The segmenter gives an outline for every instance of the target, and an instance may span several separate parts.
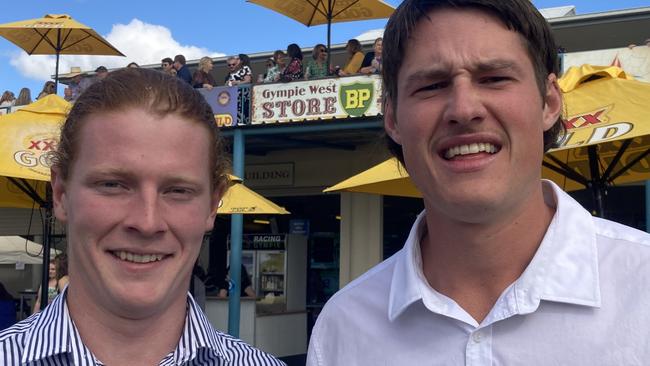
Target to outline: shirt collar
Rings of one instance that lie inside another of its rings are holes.
[[[31,327],[31,331],[26,335],[25,348],[21,362],[25,365],[60,354],[67,353],[73,357],[75,365],[86,364],[99,364],[93,354],[82,342],[77,329],[69,315],[68,308],[66,303],[67,291],[67,286],[60,296],[56,297],[51,304],[39,314]],[[201,348],[207,348],[226,361],[231,362],[230,358],[225,351],[226,347],[220,334],[213,329],[209,321],[191,295],[188,292],[187,311],[183,332],[173,355],[176,364],[183,364],[193,359]]]
[[[197,352],[202,348],[206,348],[212,351],[218,356],[228,362],[232,361],[225,351],[227,347],[219,333],[214,331],[210,322],[193,298],[189,293],[188,295],[188,309],[184,329],[177,347],[174,353],[174,359],[177,364],[183,364],[197,356]]]
[[[28,364],[60,354],[68,353],[72,355],[75,365],[84,364],[97,364],[97,360],[87,347],[81,342],[81,338],[76,327],[70,317],[66,303],[67,295],[67,285],[62,293],[53,300],[53,302],[37,315],[29,333],[27,333],[25,343],[25,350],[21,360],[23,364]],[[83,358],[87,362],[82,362]]]
[[[534,311],[539,305],[540,300],[543,300],[595,307],[601,307],[596,231],[591,214],[553,182],[544,180],[543,186],[546,203],[556,207],[556,211],[539,248],[528,267],[514,285],[515,294],[520,313],[524,314]]]
[[[536,310],[541,300],[567,303],[595,307],[599,307],[601,303],[598,270],[598,258],[595,229],[592,217],[584,208],[552,182],[542,181],[546,203],[556,207],[556,211],[536,254],[520,278],[505,291],[513,291],[518,314],[526,314]],[[404,247],[398,255],[392,277],[389,298],[388,316],[390,321],[395,320],[409,305],[421,299],[431,311],[442,314],[448,314],[453,311],[449,299],[431,288],[423,275],[420,251],[420,240],[426,229],[425,211],[416,218]]]

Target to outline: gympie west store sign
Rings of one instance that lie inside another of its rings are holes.
[[[379,115],[381,110],[382,85],[380,76],[356,76],[339,78],[263,85],[258,85],[253,88],[253,114],[251,120],[251,124],[259,124],[283,122],[297,122],[309,120],[342,118]]]

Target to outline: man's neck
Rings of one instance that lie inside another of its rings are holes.
[[[68,288],[67,303],[70,315],[78,330],[85,346],[105,365],[156,365],[171,352],[175,350],[182,334],[186,316],[186,298],[182,298],[172,304],[164,311],[140,318],[127,317],[110,311],[92,301],[86,301],[91,297],[75,292],[73,281]]]
[[[540,188],[530,200],[517,210],[513,210],[509,214],[481,224],[470,224],[447,219],[429,208],[426,215],[427,232],[422,239],[421,248],[424,275],[433,289],[451,298],[473,317],[479,323],[486,317],[503,291],[521,275],[531,261],[539,246],[554,215],[554,209],[546,205]]]

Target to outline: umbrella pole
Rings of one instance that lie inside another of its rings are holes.
[[[599,217],[604,218],[603,196],[604,190],[604,183],[601,178],[599,170],[598,161],[597,146],[592,145],[587,147],[588,151],[589,162],[591,178],[590,183],[594,205],[595,215]]]
[[[58,94],[58,79],[59,61],[59,52],[57,51],[56,55],[56,59],[55,76],[55,94]]]
[[[332,9],[332,4],[331,0],[329,0],[328,3],[327,16],[328,20],[327,25],[327,66],[326,64],[327,70],[326,68],[328,76],[330,72],[331,62],[331,31]]]
[[[40,310],[44,310],[48,303],[48,295],[49,273],[51,237],[52,198],[52,194],[50,184],[47,184],[46,189],[46,202],[44,206],[45,211],[45,215],[43,223],[43,258],[42,281],[40,299],[41,297]]]
[[[57,29],[57,35],[56,56],[55,77],[55,94],[58,94],[58,80],[59,62],[61,47],[61,29]]]

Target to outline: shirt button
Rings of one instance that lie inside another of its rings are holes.
[[[480,343],[482,341],[483,337],[481,332],[477,331],[478,332],[473,333],[472,338],[475,343]]]

